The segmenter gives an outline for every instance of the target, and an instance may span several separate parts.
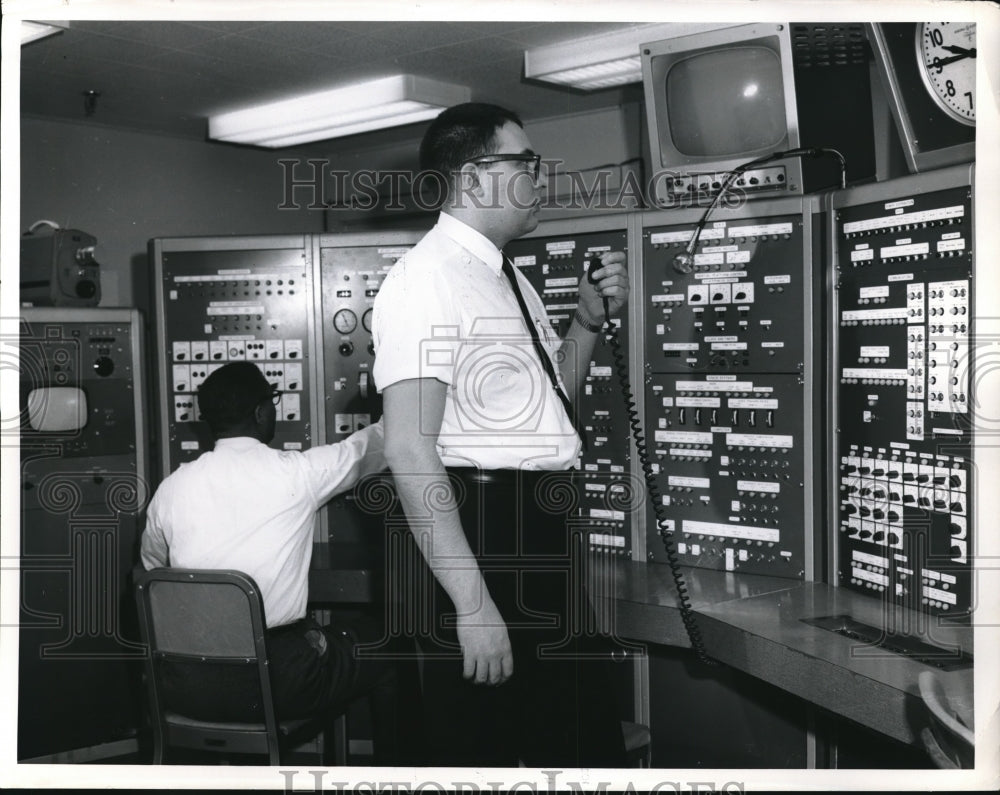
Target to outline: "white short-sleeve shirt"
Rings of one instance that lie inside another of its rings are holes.
[[[572,468],[578,459],[581,442],[537,355],[510,284],[501,269],[502,254],[484,235],[443,212],[436,226],[394,266],[383,283],[374,304],[372,333],[376,352],[373,376],[378,391],[403,380],[434,378],[448,385],[445,409],[436,448],[445,466],[477,466],[487,469],[514,468],[556,470]],[[531,284],[519,272],[517,276],[528,310],[558,374],[555,356],[561,344],[548,319],[544,305]]]
[[[205,569],[234,569],[250,575],[261,590],[268,628],[283,625],[305,617],[315,515],[318,508],[330,498],[353,487],[360,478],[386,468],[381,422],[354,433],[342,442],[318,446],[302,452],[276,450],[249,436],[217,439],[214,449],[179,467],[161,483],[149,505],[141,546],[141,561],[146,569],[162,567]]]

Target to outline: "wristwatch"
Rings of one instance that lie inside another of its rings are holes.
[[[579,325],[589,332],[594,333],[601,331],[602,327],[601,323],[596,324],[589,322],[582,314],[578,308],[575,312],[574,318]]]

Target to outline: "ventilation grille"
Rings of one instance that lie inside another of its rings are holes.
[[[870,52],[863,25],[859,23],[836,24],[832,23],[792,23],[790,27],[794,61],[795,67],[810,68],[833,67],[864,64],[868,62]]]

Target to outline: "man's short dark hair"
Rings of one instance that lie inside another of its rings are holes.
[[[423,136],[420,148],[420,169],[438,174],[444,185],[451,187],[453,174],[469,159],[492,152],[498,130],[506,124],[512,122],[523,128],[522,120],[513,112],[500,106],[486,103],[465,103],[448,108],[435,118]]]
[[[198,388],[198,403],[201,416],[208,424],[214,435],[242,425],[251,418],[257,405],[273,395],[273,388],[258,367],[250,362],[232,362],[211,373]]]

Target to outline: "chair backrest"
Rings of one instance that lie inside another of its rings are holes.
[[[148,594],[154,650],[169,653],[204,656],[208,658],[257,657],[255,625],[260,623],[254,612],[255,603],[248,579],[244,575],[198,572],[183,573],[179,579],[172,571],[170,577],[156,575],[148,580]]]
[[[974,736],[972,729],[964,724],[950,702],[943,686],[933,671],[922,671],[918,677],[918,685],[921,697],[927,709],[930,725],[922,730],[921,737],[928,752],[937,767],[949,769],[968,768],[974,767],[975,761]]]
[[[143,641],[148,644],[147,667],[154,720],[162,720],[164,713],[177,713],[196,720],[226,722],[258,722],[273,730],[276,726],[267,665],[264,609],[260,591],[250,576],[237,571],[164,568],[139,573],[136,578],[136,595]]]

